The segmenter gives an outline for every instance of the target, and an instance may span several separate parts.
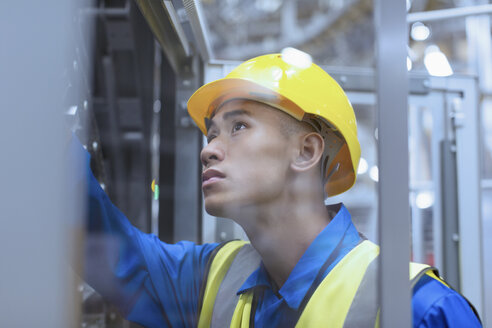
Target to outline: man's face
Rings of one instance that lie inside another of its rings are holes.
[[[210,123],[207,136],[208,144],[201,152],[201,160],[203,165],[202,188],[207,212],[216,216],[233,217],[243,208],[253,206],[260,206],[276,200],[283,194],[292,154],[292,141],[281,129],[282,112],[257,102],[237,99],[226,103],[216,112]]]

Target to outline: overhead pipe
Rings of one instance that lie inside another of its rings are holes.
[[[183,0],[184,7],[186,11],[197,45],[199,51],[203,61],[206,62],[210,62],[214,57],[213,51],[210,45],[208,35],[208,31],[206,25],[204,16],[201,5],[199,0]]]
[[[423,22],[428,21],[436,21],[448,19],[458,18],[477,15],[483,15],[492,14],[492,4],[487,4],[483,5],[471,6],[430,11],[422,12],[411,13],[407,14],[407,23]]]

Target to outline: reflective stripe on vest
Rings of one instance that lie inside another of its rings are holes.
[[[377,327],[378,305],[377,294],[378,264],[377,257],[379,253],[379,247],[366,239],[349,252],[328,274],[322,281],[309,300],[295,327]],[[253,271],[257,269],[261,258],[250,244],[240,241],[233,241],[224,245],[217,253],[210,266],[199,321],[198,327],[250,327],[250,320],[255,314],[251,312],[253,305],[253,291],[248,291],[238,296],[237,291]],[[410,263],[410,278],[413,286],[424,274],[433,268],[422,264]]]

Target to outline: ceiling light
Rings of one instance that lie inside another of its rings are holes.
[[[372,166],[369,172],[369,175],[372,180],[376,182],[378,182],[379,178],[378,166]]]
[[[307,68],[311,66],[312,64],[312,59],[310,55],[300,50],[290,47],[286,47],[288,48],[284,48],[281,52],[282,59],[287,63],[296,67],[301,68]]]
[[[265,12],[270,13],[276,12],[279,8],[281,6],[282,2],[281,0],[256,0],[255,2],[255,6],[257,9]]]
[[[423,41],[427,39],[430,35],[430,30],[427,26],[420,22],[416,22],[412,25],[411,29],[411,33],[410,34],[413,40],[418,41]]]
[[[361,156],[358,167],[357,174],[361,175],[366,173],[368,169],[368,165],[367,161],[363,158]]]
[[[429,74],[433,76],[439,76],[441,77],[453,75],[453,71],[444,53],[441,52],[439,48],[435,45],[430,45],[425,51],[424,64]]]
[[[428,191],[423,191],[425,192],[419,192],[416,197],[416,203],[417,207],[421,209],[425,209],[431,207],[434,203],[434,194]]]
[[[67,116],[68,115],[74,116],[77,112],[78,107],[76,105],[74,106],[70,106],[68,110],[66,112]]]

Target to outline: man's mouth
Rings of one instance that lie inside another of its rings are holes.
[[[202,174],[202,188],[204,188],[226,177],[225,176],[222,172],[214,169],[206,169]]]

